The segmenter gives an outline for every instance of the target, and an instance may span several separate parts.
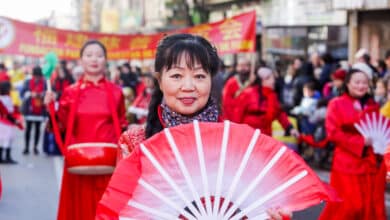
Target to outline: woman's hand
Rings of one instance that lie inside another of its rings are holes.
[[[278,208],[276,209],[272,208],[267,210],[267,214],[269,215],[271,220],[288,220],[292,219],[292,212],[288,211],[284,209]]]
[[[389,183],[390,183],[390,172],[387,172],[386,175],[386,182]]]
[[[296,138],[298,138],[300,134],[299,131],[294,128],[290,130],[291,137],[292,136]]]
[[[368,137],[365,137],[364,144],[364,146],[372,146],[373,143],[372,138]]]
[[[52,91],[47,91],[44,98],[44,103],[45,105],[49,105],[50,103],[55,101],[56,96],[54,92]]]

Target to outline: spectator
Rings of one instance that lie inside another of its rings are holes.
[[[294,100],[294,86],[298,72],[302,65],[303,59],[299,58],[298,58],[293,61],[293,63],[288,66],[287,72],[283,79],[278,81],[279,82],[278,84],[280,88],[279,98],[281,101],[284,110],[287,111],[291,110],[295,105]]]
[[[142,80],[145,86],[144,90],[137,96],[132,104],[128,109],[129,112],[135,115],[138,124],[144,124],[146,121],[146,117],[148,113],[149,104],[153,93],[154,92],[156,87],[158,87],[158,83],[157,79],[154,78],[152,74],[148,73],[142,75]]]
[[[340,68],[331,74],[332,81],[325,84],[325,85],[322,92],[324,98],[328,100],[329,100],[340,95],[341,93],[343,82],[345,78],[346,74],[346,72],[344,69]]]
[[[217,73],[213,78],[212,80],[212,84],[211,97],[213,97],[218,104],[219,106],[221,102],[221,98],[225,80],[226,75],[225,66],[222,60],[220,60],[219,67],[219,69]]]
[[[57,98],[58,100],[61,96],[65,88],[74,83],[74,80],[71,74],[67,68],[65,66],[61,65],[61,66],[56,69],[58,69],[58,73],[55,79],[54,80],[54,85],[53,83],[54,90],[57,94]]]
[[[374,77],[374,72],[373,70],[367,62],[368,56],[367,58],[368,52],[366,49],[362,48],[355,54],[355,57],[356,61],[352,66],[353,69],[356,69],[368,74],[369,80],[371,81]]]
[[[261,83],[264,91],[263,94],[265,96],[265,100],[269,99],[268,96],[272,97],[277,95],[275,92],[275,85],[276,81],[275,76],[271,68],[266,67],[262,67],[258,69],[257,74],[260,79],[261,79]],[[298,132],[289,121],[288,116],[283,110],[280,105],[278,100],[276,100],[275,103],[274,107],[276,112],[275,118],[273,118],[271,122],[276,119],[281,124],[285,131],[285,136],[289,136],[290,134],[294,136],[298,136],[299,134]],[[271,127],[266,127],[269,131],[270,135],[272,133],[271,128]],[[271,126],[271,124],[267,125]]]
[[[386,65],[386,74],[384,75],[390,75],[390,49],[388,49],[385,54],[385,58],[384,61]]]
[[[236,74],[235,76],[230,78],[226,83],[223,90],[222,97],[222,105],[223,115],[225,119],[234,121],[235,116],[237,109],[238,104],[237,99],[244,89],[248,87],[251,83],[250,76],[250,69],[251,65],[249,59],[245,58],[246,57],[241,57],[238,61],[237,65]]]
[[[302,99],[303,95],[303,91],[302,89],[305,84],[312,81],[316,89],[317,88],[317,84],[315,82],[312,63],[304,62],[298,70],[298,73],[293,83],[293,94],[294,106],[299,105]]]
[[[317,81],[318,80],[320,79],[321,71],[322,71],[321,58],[318,53],[319,52],[315,52],[311,54],[310,59],[310,63],[312,64],[314,72],[314,77]]]
[[[25,81],[21,94],[23,101],[22,108],[22,112],[26,121],[25,143],[25,147],[23,153],[25,155],[29,154],[29,147],[30,137],[33,125],[35,126],[34,147],[34,154],[38,154],[38,142],[40,137],[41,127],[41,123],[44,121],[45,109],[43,102],[44,93],[46,89],[46,85],[40,66],[33,67],[32,75],[32,79]]]
[[[330,53],[326,53],[321,56],[322,70],[320,74],[319,82],[320,84],[320,88],[322,88],[326,83],[330,81],[330,77],[331,73],[335,70],[334,60],[331,54]]]
[[[387,99],[387,91],[385,83],[385,80],[381,79],[378,79],[375,85],[374,95],[374,99],[381,107],[386,103]]]
[[[128,87],[132,89],[135,94],[138,83],[138,78],[136,74],[132,72],[131,71],[131,67],[129,63],[123,63],[121,67],[120,79],[120,83],[122,87]]]
[[[301,120],[299,120],[299,123],[300,131],[306,134],[312,134],[314,130],[315,126],[315,124],[309,122],[308,118],[312,115],[316,109],[318,99],[316,96],[315,83],[313,82],[309,82],[305,83],[302,90],[303,90],[303,97],[301,103],[297,106],[292,109],[291,112],[293,115],[297,115]]]
[[[378,77],[380,78],[384,78],[386,75],[387,71],[387,67],[385,62],[383,61],[385,60],[378,60],[378,66],[376,68],[378,71]]]
[[[74,80],[75,81],[77,82],[82,76],[84,72],[83,67],[81,66],[77,66],[73,68],[72,73]]]

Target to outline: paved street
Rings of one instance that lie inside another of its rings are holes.
[[[23,133],[19,132],[16,142],[14,144],[13,156],[20,163],[17,165],[0,165],[0,170],[3,187],[3,194],[0,203],[0,220],[22,220],[26,219],[43,220],[52,220],[56,219],[57,207],[61,174],[62,159],[58,157],[49,157],[41,152],[38,156],[34,155],[25,156],[21,154],[24,147],[23,137]]]
[[[15,148],[13,154],[16,159],[19,163],[18,165],[0,165],[0,169],[3,185],[3,194],[0,203],[0,220],[22,220],[27,219],[52,220],[56,219],[59,191],[62,168],[62,158],[58,157],[49,157],[43,154],[41,150],[39,155],[22,156],[23,144],[23,133],[19,131],[18,137],[14,146]],[[323,207],[323,203],[302,212],[294,213],[294,220],[313,220],[317,219]],[[321,179],[328,180],[330,174],[325,171],[317,171]],[[390,213],[389,195],[387,195],[387,211]]]

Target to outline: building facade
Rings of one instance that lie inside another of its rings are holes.
[[[375,63],[378,59],[383,58],[386,50],[390,49],[390,0],[343,0],[345,1],[332,0],[332,8],[336,10],[346,10],[348,13],[349,45],[348,53],[350,62],[354,62],[354,55],[360,48],[364,48],[368,50],[371,56],[372,61]]]
[[[270,1],[265,1],[262,5],[262,21],[264,26],[263,33],[263,56],[268,60],[280,63],[284,70],[288,62],[297,57],[307,58],[311,54],[315,52],[322,54],[328,52],[335,58],[339,60],[344,60],[348,58],[348,37],[347,14],[345,10],[336,10],[330,7],[331,0],[302,0],[298,1],[284,0],[274,0]]]

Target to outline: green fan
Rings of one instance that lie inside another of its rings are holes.
[[[50,92],[51,91],[51,87],[50,80],[51,76],[55,69],[58,63],[58,59],[57,55],[53,52],[50,52],[46,54],[44,58],[45,62],[42,69],[43,74],[46,79],[47,83],[47,88]]]

